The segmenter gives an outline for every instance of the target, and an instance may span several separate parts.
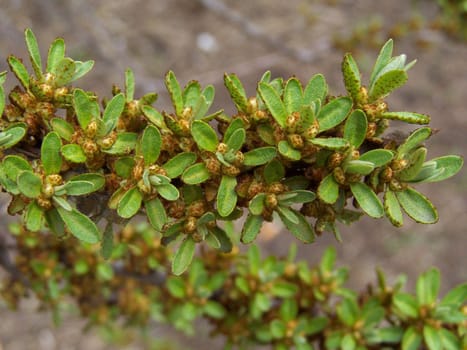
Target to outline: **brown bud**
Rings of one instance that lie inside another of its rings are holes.
[[[265,200],[265,204],[268,208],[273,209],[277,207],[278,203],[278,201],[276,196],[277,195],[269,193],[271,194],[267,194]]]
[[[346,178],[345,174],[342,168],[338,167],[336,167],[333,171],[333,175],[335,179],[338,184],[343,185],[345,184]]]
[[[99,149],[97,145],[94,141],[87,139],[82,145],[83,150],[86,155],[91,158],[97,155]]]
[[[55,190],[53,185],[49,183],[48,183],[44,185],[42,189],[42,192],[45,198],[51,198],[54,194]]]
[[[244,155],[241,151],[237,151],[235,154],[235,158],[233,162],[233,164],[237,167],[241,167],[243,165],[244,159]]]
[[[393,175],[393,171],[391,167],[386,167],[383,171],[382,170],[379,176],[380,178],[383,182],[388,182],[392,179]]]
[[[193,217],[201,217],[206,211],[206,203],[202,200],[197,200],[190,204],[187,209],[187,215]]]
[[[191,120],[192,116],[192,108],[190,107],[185,107],[182,112],[181,118],[182,118],[187,121]]]
[[[342,153],[336,152],[332,154],[331,154],[328,159],[327,162],[327,166],[331,169],[333,169],[340,165],[344,159],[344,157]]]
[[[169,216],[173,218],[178,219],[183,217],[185,213],[185,205],[183,201],[179,199],[175,201],[169,202],[167,209],[167,212]]]
[[[286,117],[286,130],[290,133],[295,133],[297,126],[297,125],[300,120],[300,115],[298,112],[294,112]]]
[[[98,126],[97,122],[94,120],[92,120],[87,126],[84,132],[85,132],[85,135],[89,138],[94,138],[97,132]]]
[[[184,135],[188,135],[190,132],[190,121],[185,119],[179,119],[178,121],[178,125],[181,133]]]
[[[252,115],[253,114],[257,111],[258,107],[258,105],[256,97],[250,97],[247,102],[247,107],[246,109],[248,114]]]
[[[292,147],[296,149],[300,149],[304,147],[304,141],[302,137],[298,134],[289,134],[288,136],[288,140]]]
[[[287,188],[284,184],[277,182],[270,184],[267,189],[267,192],[274,194],[280,194],[286,191],[287,189]]]
[[[310,140],[314,138],[315,138],[319,131],[319,126],[317,121],[315,121],[315,123],[307,128],[302,135],[305,139]]]
[[[240,169],[235,166],[232,165],[228,166],[222,165],[222,173],[228,176],[233,176],[233,177],[237,176],[240,172]]]
[[[61,185],[63,182],[62,176],[58,174],[52,174],[47,176],[46,181],[47,182],[52,185],[55,186]]]
[[[49,199],[42,196],[40,196],[37,198],[37,202],[40,207],[45,209],[46,210],[51,209],[52,207],[52,203]]]
[[[226,143],[220,142],[217,147],[216,152],[218,152],[222,154],[224,154],[228,151],[228,147]]]
[[[36,104],[35,111],[39,116],[43,119],[49,120],[55,116],[55,109],[54,105],[48,102],[40,102]]]
[[[139,105],[138,101],[134,100],[133,100],[126,103],[125,109],[126,115],[127,113],[130,118],[133,118],[139,115],[140,113]]]
[[[221,164],[218,159],[217,159],[213,157],[210,157],[206,159],[205,158],[204,162],[208,171],[212,174],[217,175],[221,173]]]
[[[407,167],[409,163],[407,160],[403,159],[395,159],[391,162],[390,166],[392,169],[392,170],[396,171],[396,172],[406,168]]]
[[[194,233],[192,232],[196,231],[196,227],[197,219],[194,217],[190,217],[192,216],[188,217],[184,225],[184,230],[189,233]]]
[[[366,134],[366,139],[370,139],[375,136],[375,135],[377,128],[377,124],[374,122],[369,122]]]

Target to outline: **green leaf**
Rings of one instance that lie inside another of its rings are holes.
[[[156,186],[156,188],[160,196],[167,200],[172,201],[174,201],[178,199],[180,195],[178,189],[174,185],[170,184],[163,184],[165,185],[160,185]]]
[[[234,74],[224,74],[224,83],[229,92],[230,95],[238,111],[245,113],[247,112],[247,98],[246,93],[242,84],[238,77]]]
[[[431,305],[436,302],[440,286],[440,274],[439,270],[435,268],[431,268],[431,269],[425,272],[418,277],[416,285],[416,292],[418,303],[421,305]]]
[[[459,340],[457,336],[447,329],[441,328],[439,331],[440,333],[442,344],[445,350],[462,350],[461,345]]]
[[[241,242],[247,244],[253,242],[256,238],[259,233],[262,226],[263,220],[263,218],[259,215],[254,215],[250,213],[247,217],[243,226],[243,228],[241,234]]]
[[[350,146],[347,140],[341,138],[335,137],[329,137],[327,138],[315,138],[309,141],[313,144],[320,147],[331,150],[335,151],[342,150]]]
[[[233,133],[240,129],[244,129],[244,124],[241,118],[236,118],[232,120],[231,120],[229,125],[227,129],[226,129],[223,137],[224,143],[228,144],[228,143],[233,141],[231,140]]]
[[[336,182],[332,173],[329,173],[320,183],[317,192],[319,198],[325,203],[332,204],[336,202],[338,198],[339,194],[339,184]]]
[[[201,88],[199,82],[195,81],[190,81],[183,90],[183,102],[185,107],[190,107],[193,109],[196,105],[201,95]]]
[[[169,93],[177,116],[181,116],[184,108],[182,91],[173,71],[169,71],[166,76],[165,78],[165,82],[167,89]]]
[[[117,175],[125,179],[130,177],[132,170],[136,163],[133,157],[122,157],[118,159],[117,159],[115,163],[114,164],[114,168]]]
[[[274,135],[274,131],[272,127],[269,123],[263,123],[257,125],[257,131],[258,135],[262,141],[269,145],[274,145],[275,143]]]
[[[306,190],[293,190],[276,196],[281,205],[285,206],[294,204],[298,204],[312,202],[316,197],[316,196],[313,192]]]
[[[172,263],[172,271],[174,275],[181,275],[188,268],[191,263],[193,259],[194,254],[196,245],[194,241],[188,236],[181,244],[177,251],[175,252],[174,257]]]
[[[422,337],[413,326],[409,326],[411,327],[407,328],[403,336],[402,341],[402,350],[418,350],[420,346],[422,341]]]
[[[305,243],[310,243],[314,241],[315,237],[315,233],[313,229],[310,224],[303,215],[294,209],[290,209],[294,214],[298,222],[293,222],[279,212],[279,216],[286,227],[296,238]]]
[[[403,220],[402,211],[396,196],[395,193],[388,188],[384,195],[384,206],[385,212],[390,221],[394,226],[399,227],[403,225]]]
[[[281,181],[284,177],[285,175],[285,171],[284,167],[281,162],[277,159],[272,159],[264,168],[263,175],[266,182],[268,184]]]
[[[442,348],[442,343],[441,336],[439,330],[440,329],[436,329],[429,325],[425,324],[423,328],[423,334],[425,342],[427,345],[429,350],[438,350]]]
[[[403,143],[398,147],[397,152],[398,158],[403,158],[427,139],[431,136],[432,130],[428,127],[424,127],[417,129],[411,133]]]
[[[250,200],[249,205],[249,211],[254,215],[261,215],[264,209],[264,202],[266,197],[266,193],[258,193]]]
[[[236,152],[236,151],[240,150],[243,145],[245,141],[246,136],[246,132],[244,128],[240,128],[236,130],[232,133],[232,134],[225,142],[227,145],[229,150]]]
[[[262,99],[266,105],[269,111],[278,124],[282,127],[286,127],[285,126],[287,115],[287,111],[285,106],[280,97],[279,93],[269,84],[262,82],[258,83],[258,91]]]
[[[125,218],[130,218],[136,214],[140,209],[143,197],[143,196],[137,187],[133,187],[126,192],[121,198],[117,208],[117,212],[120,217]]]
[[[11,180],[16,181],[19,174],[23,171],[28,171],[33,172],[33,169],[27,160],[21,157],[13,155],[9,155],[4,158],[2,163],[6,176]]]
[[[293,210],[285,206],[282,206],[278,205],[275,209],[281,216],[285,218],[291,223],[297,224],[299,221]]]
[[[301,108],[303,101],[303,94],[302,87],[300,82],[297,78],[293,77],[288,80],[285,87],[283,94],[284,104],[289,115],[295,112],[299,112]]]
[[[73,186],[73,183],[78,182],[86,182],[91,184],[93,188],[89,190],[91,191],[86,193],[82,193],[80,194],[85,194],[97,191],[104,187],[105,183],[105,178],[103,175],[96,173],[83,173],[78,175],[71,177],[65,185],[68,194],[71,194],[69,190],[70,190],[69,186]],[[73,194],[76,195],[80,195],[78,194]]]
[[[32,201],[27,207],[26,209],[24,221],[25,221],[26,227],[29,231],[35,232],[39,231],[42,227],[44,218],[44,210],[38,205],[36,201]]]
[[[418,305],[415,297],[407,293],[398,293],[393,296],[393,305],[396,309],[399,312],[406,318],[411,318],[416,319],[418,316]]]
[[[195,162],[197,157],[195,153],[189,152],[183,152],[178,154],[167,161],[163,166],[163,168],[166,172],[169,178],[175,178],[179,176],[184,172],[187,167],[191,165]]]
[[[352,112],[348,118],[345,124],[344,129],[344,137],[354,148],[359,148],[364,141],[366,137],[367,127],[368,125],[366,116],[363,111],[357,109]]]
[[[62,38],[58,38],[54,40],[54,41],[51,45],[48,52],[47,64],[46,71],[49,72],[55,71],[56,68],[58,64],[65,56],[65,44],[63,39]]]
[[[393,159],[394,155],[393,151],[382,149],[375,149],[362,154],[359,158],[359,160],[366,161],[373,163],[375,167],[382,167],[382,166],[387,164],[388,163]]]
[[[200,149],[206,150],[211,152],[215,152],[219,143],[216,132],[212,128],[209,124],[200,120],[196,120],[192,122],[191,131],[193,138],[197,144]]]
[[[273,284],[270,291],[273,296],[286,299],[287,298],[291,298],[295,296],[297,294],[298,290],[298,286],[295,284],[290,282],[282,281],[277,281],[277,282]]]
[[[123,94],[119,93],[112,98],[108,103],[105,108],[103,115],[103,127],[104,125],[103,135],[107,135],[114,130],[117,124],[118,120],[124,109],[125,105],[125,98]]]
[[[25,31],[25,39],[29,54],[32,65],[33,68],[37,78],[41,80],[42,74],[42,64],[40,52],[38,45],[37,40],[34,34],[31,29],[27,28]]]
[[[135,81],[134,72],[129,68],[125,70],[125,88],[126,102],[131,102],[134,98],[135,85]]]
[[[161,149],[162,142],[162,138],[160,132],[155,126],[149,125],[144,129],[141,141],[141,149],[144,160],[145,165],[150,165],[154,163],[158,159]]]
[[[257,166],[265,164],[271,161],[276,157],[277,154],[276,147],[260,147],[244,153],[244,160],[243,164],[246,166]]]
[[[359,309],[357,304],[355,300],[350,298],[345,298],[338,304],[336,308],[337,314],[339,318],[346,326],[350,327],[354,325],[359,315]]]
[[[92,244],[99,242],[100,233],[95,223],[85,215],[75,209],[68,211],[60,207],[57,209],[60,216],[64,222],[69,231],[78,239],[84,242]]]
[[[26,68],[19,58],[18,60],[15,56],[9,56],[8,59],[8,63],[11,69],[17,78],[26,90],[29,90],[29,83],[30,79],[29,74]]]
[[[199,184],[204,182],[210,178],[210,174],[206,167],[204,163],[197,163],[193,165],[192,165],[185,170],[182,175],[181,178],[183,182],[190,185],[194,185]]]
[[[25,125],[21,124],[17,125],[14,125],[10,127],[5,130],[0,132],[0,150],[9,148],[21,141],[26,133],[26,129]]]
[[[271,321],[270,326],[269,324],[271,334],[274,339],[279,339],[284,338],[287,330],[287,326],[283,320],[277,319],[275,319]]]
[[[393,50],[393,40],[389,39],[384,45],[381,49],[371,73],[370,80],[370,86],[372,86],[377,76],[382,69],[388,64],[391,59]]]
[[[467,283],[464,283],[459,285],[452,289],[444,296],[439,305],[441,307],[451,307],[455,309],[459,309],[466,300],[467,302]]]
[[[413,124],[429,124],[431,118],[427,115],[413,112],[385,112],[380,114],[380,118],[395,120],[398,120]]]
[[[138,137],[138,134],[131,132],[118,132],[116,140],[114,144],[113,144],[111,148],[103,150],[102,151],[108,154],[117,155],[128,154],[134,149],[135,149]]]
[[[317,117],[319,124],[319,131],[322,132],[330,129],[336,126],[345,120],[352,107],[353,103],[351,99],[347,97],[341,97],[333,100],[324,106],[320,111]]]
[[[225,217],[232,213],[236,206],[237,200],[237,194],[235,190],[237,183],[237,179],[234,177],[223,175],[220,183],[217,195],[217,209],[219,213],[222,217]]]
[[[310,79],[305,88],[304,93],[304,100],[303,98],[304,104],[308,105],[317,100],[318,100],[322,103],[325,99],[328,91],[327,82],[326,84],[325,77],[321,74],[316,74]]]
[[[396,69],[388,71],[383,74],[379,75],[374,83],[371,87],[369,91],[369,98],[370,102],[375,101],[388,95],[394,90],[399,87],[405,84],[408,80],[408,76],[405,70],[401,69]]]
[[[75,68],[74,73],[70,81],[68,82],[70,83],[80,78],[89,72],[93,67],[95,62],[93,60],[89,60],[84,62],[78,61],[74,61],[75,65]]]
[[[301,152],[298,150],[292,147],[287,141],[283,140],[278,143],[278,150],[281,155],[291,160],[293,160],[297,161],[301,159]]]
[[[70,211],[73,209],[71,205],[64,198],[54,195],[52,198],[53,202],[58,209],[60,207],[68,211]]]
[[[42,181],[37,175],[30,171],[24,171],[19,174],[17,179],[18,187],[22,194],[29,198],[38,198],[41,193],[42,185]]]
[[[75,163],[82,163],[86,162],[87,158],[86,155],[80,146],[76,144],[66,144],[61,148],[61,152],[64,158],[68,161]]]
[[[354,174],[367,175],[371,173],[374,169],[375,167],[373,163],[367,161],[356,159],[345,162],[343,168],[346,173]]]
[[[376,218],[382,217],[384,214],[384,210],[383,206],[381,202],[377,196],[369,186],[363,183],[351,183],[350,185],[351,191],[362,210],[366,213],[371,217]]]
[[[108,260],[111,256],[113,251],[114,245],[114,236],[112,227],[112,223],[109,221],[106,226],[103,235],[103,237],[101,245],[101,256],[106,260]]]
[[[419,173],[423,165],[426,158],[427,150],[425,147],[421,147],[410,153],[407,159],[409,163],[406,168],[402,169],[397,175],[398,179],[405,182],[410,180],[416,177]]]
[[[417,176],[410,180],[410,182],[426,182],[424,183],[442,181],[449,178],[453,176],[459,172],[463,165],[463,158],[459,156],[453,155],[449,155],[436,158],[424,163]]]
[[[76,113],[77,119],[82,129],[85,130],[86,128],[93,119],[98,117],[99,113],[99,107],[96,101],[91,100],[87,93],[80,89],[76,88],[73,93],[73,105]]]
[[[155,125],[160,129],[164,129],[166,128],[165,124],[164,119],[161,113],[151,106],[147,105],[145,105],[141,108],[144,115],[148,120],[150,122]]]
[[[63,220],[61,218],[56,208],[52,208],[52,209],[46,211],[45,213],[45,217],[48,228],[55,234],[60,237],[65,235],[65,224]]]
[[[59,174],[62,164],[62,160],[60,152],[61,146],[62,146],[60,136],[55,132],[49,132],[44,138],[42,142],[41,149],[41,159],[44,170],[46,175],[55,174]]]
[[[438,214],[435,208],[431,202],[424,196],[422,194],[411,188],[407,188],[405,191],[396,192],[396,196],[400,204],[404,210],[411,218],[417,222],[426,224],[435,223],[438,221]]]
[[[347,53],[344,58],[342,65],[342,69],[344,80],[345,87],[350,96],[356,101],[358,101],[358,97],[360,92],[361,85],[361,81],[360,72],[356,63],[354,59],[350,53]]]
[[[72,136],[75,131],[72,125],[63,119],[61,118],[54,118],[50,121],[53,131],[54,131],[63,139],[67,141],[71,140]]]
[[[230,239],[228,234],[222,229],[216,226],[210,230],[211,235],[215,237],[220,244],[220,248],[218,249],[222,252],[227,253],[232,252],[233,246],[231,239]]]
[[[352,334],[345,334],[341,341],[341,349],[344,350],[355,350],[357,345],[356,341]]]
[[[164,206],[159,198],[157,197],[152,199],[144,202],[144,205],[146,210],[146,214],[148,218],[151,225],[156,231],[161,232],[164,226],[167,222],[167,215]]]
[[[51,72],[54,76],[54,85],[57,87],[63,86],[71,82],[75,71],[75,65],[74,61],[70,58],[64,58],[58,62],[55,68]]]
[[[401,341],[403,334],[403,328],[396,326],[380,328],[373,328],[366,338],[369,344],[374,344],[376,345],[382,343],[398,343]]]

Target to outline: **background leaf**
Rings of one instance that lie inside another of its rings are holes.
[[[175,253],[172,263],[172,271],[174,275],[181,275],[188,268],[192,261],[194,254],[196,245],[194,241],[190,237],[186,237],[178,249]]]

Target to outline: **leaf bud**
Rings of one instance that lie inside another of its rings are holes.
[[[388,182],[392,179],[393,175],[393,169],[390,167],[386,167],[380,174],[380,179],[384,182]]]
[[[305,139],[310,140],[314,138],[315,138],[319,131],[319,125],[317,121],[314,122],[314,123],[305,130],[303,134],[302,134]]]
[[[344,172],[342,168],[340,167],[336,167],[333,171],[333,175],[337,183],[341,185],[344,185],[346,181],[346,177]]]
[[[51,198],[54,194],[55,192],[53,184],[47,183],[43,186],[42,191],[42,192],[46,198]]]
[[[269,193],[268,195],[267,193],[265,200],[265,204],[268,208],[273,209],[277,207],[278,203],[278,202],[277,198],[275,194]]]
[[[222,165],[222,173],[228,176],[233,176],[233,177],[237,176],[240,172],[240,169],[235,166],[232,165],[228,166]]]
[[[220,142],[217,147],[216,152],[218,152],[222,154],[223,154],[227,153],[228,149],[228,148],[227,144],[226,144],[222,142]]]
[[[377,124],[374,122],[369,122],[365,138],[368,139],[370,139],[375,136],[377,128]]]
[[[182,112],[181,118],[188,121],[191,120],[192,116],[192,108],[190,107],[185,107]]]
[[[85,154],[89,157],[93,157],[96,156],[99,149],[97,145],[94,141],[87,139],[82,145],[83,150]]]
[[[293,113],[287,116],[285,126],[286,124],[286,130],[290,133],[295,133],[296,131],[297,125],[300,120],[300,114],[297,112],[293,112]]]
[[[258,105],[256,97],[250,97],[247,102],[247,106],[246,109],[247,113],[251,115],[255,114],[255,113],[258,109]]]
[[[395,159],[391,162],[390,166],[392,169],[392,170],[396,171],[396,172],[404,169],[408,166],[409,162],[405,159]]]
[[[43,119],[48,120],[52,119],[55,115],[55,109],[54,105],[48,102],[38,102],[35,108],[36,113]]]
[[[244,155],[241,151],[237,151],[235,154],[235,157],[233,163],[236,167],[239,167],[243,165],[244,159]]]
[[[192,233],[196,231],[197,227],[196,222],[197,224],[197,219],[194,217],[193,216],[189,216],[186,221],[184,225],[184,230],[188,233]]]
[[[191,217],[201,217],[206,211],[206,205],[204,201],[202,200],[197,200],[190,204],[187,209],[187,215]]]
[[[54,186],[57,186],[62,184],[63,182],[62,176],[58,174],[51,174],[46,177],[46,182]]]
[[[37,202],[40,207],[45,209],[46,210],[51,209],[52,207],[52,202],[47,198],[42,197],[44,196],[40,196],[37,198]]]
[[[336,152],[332,154],[328,157],[327,164],[328,168],[333,169],[337,167],[341,164],[344,159],[344,155],[342,153]]]
[[[280,194],[286,191],[287,189],[287,187],[283,184],[279,182],[277,182],[270,184],[268,187],[267,192],[274,194]]]
[[[296,149],[300,149],[304,147],[304,141],[301,135],[297,134],[289,134],[288,136],[288,140],[292,147]]]

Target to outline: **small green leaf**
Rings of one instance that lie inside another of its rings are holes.
[[[429,325],[425,324],[423,328],[423,334],[425,342],[427,345],[429,350],[438,350],[442,348],[442,343],[441,336],[439,330],[440,329],[436,329]]]
[[[274,135],[274,131],[272,127],[269,123],[263,123],[257,125],[257,131],[258,135],[262,141],[269,145],[274,145],[275,143]]]
[[[237,194],[235,190],[237,183],[237,179],[234,177],[223,175],[220,183],[217,195],[217,209],[219,213],[222,217],[226,217],[235,209],[237,202]]]
[[[393,191],[388,188],[384,195],[384,207],[386,215],[394,226],[399,227],[403,225],[403,220],[402,211],[396,196]]]
[[[26,127],[22,123],[18,125],[14,125],[0,132],[0,150],[3,149],[7,149],[13,146],[22,140],[24,136],[26,133]]]
[[[224,84],[228,90],[231,97],[238,111],[245,113],[247,112],[247,98],[246,93],[242,84],[238,77],[234,74],[224,74]]]
[[[185,170],[189,166],[193,164],[196,160],[196,154],[191,152],[182,152],[167,161],[163,166],[163,168],[166,172],[169,178],[175,178],[181,175]]]
[[[108,149],[103,149],[102,151],[108,154],[117,155],[128,154],[134,149],[135,149],[138,137],[138,134],[131,132],[119,132],[116,139],[115,143]]]
[[[216,132],[212,128],[209,124],[200,120],[196,120],[192,122],[191,131],[193,138],[197,144],[199,148],[212,152],[215,152],[219,143]]]
[[[173,71],[169,71],[166,76],[165,78],[165,82],[167,89],[169,93],[177,116],[181,116],[184,108],[182,91]]]
[[[144,115],[151,123],[155,125],[160,129],[164,129],[166,128],[164,120],[164,118],[161,113],[151,106],[147,105],[143,105],[145,106],[142,106],[142,111]]]
[[[72,136],[75,131],[72,125],[63,119],[61,118],[52,118],[50,122],[53,130],[63,139],[67,141],[71,140]]]
[[[125,98],[123,94],[119,93],[112,98],[108,103],[105,108],[103,115],[103,123],[104,129],[102,134],[107,135],[114,130],[117,124],[119,118],[122,113],[125,106]]]
[[[194,254],[196,245],[194,241],[188,236],[181,244],[177,251],[175,252],[174,257],[172,263],[172,271],[174,275],[181,275],[188,268],[191,263],[193,259]]]
[[[42,227],[44,218],[44,210],[38,205],[36,201],[32,201],[26,208],[25,217],[24,222],[25,220],[26,228],[31,231],[35,232],[39,231]]]
[[[455,335],[450,331],[442,327],[439,331],[440,333],[442,344],[445,350],[459,350],[461,349],[461,345],[459,340],[457,336]]]
[[[75,65],[75,68],[74,73],[70,81],[68,82],[70,83],[80,78],[89,72],[93,67],[95,62],[93,60],[89,60],[84,62],[78,61],[74,61]]]
[[[68,161],[75,163],[82,163],[86,162],[87,158],[86,155],[80,146],[76,144],[66,144],[61,148],[61,152],[64,158]]]
[[[222,229],[216,226],[210,230],[211,235],[215,237],[218,242],[220,243],[220,247],[218,248],[221,252],[228,253],[232,251],[233,245],[231,240],[226,232]]]
[[[54,76],[54,85],[58,87],[63,86],[71,82],[75,71],[75,65],[74,61],[70,58],[64,58],[58,62],[55,68],[51,72]]]
[[[421,147],[410,153],[407,159],[409,163],[406,168],[402,169],[397,175],[398,179],[405,182],[410,180],[416,177],[419,173],[423,165],[426,158],[427,150],[425,147]]]
[[[49,132],[44,138],[42,142],[41,149],[41,159],[44,170],[46,175],[55,174],[59,174],[62,164],[62,160],[60,152],[61,146],[62,146],[60,136],[55,132]]]
[[[301,159],[301,152],[298,150],[292,147],[287,141],[283,140],[278,143],[278,150],[281,155],[291,160],[293,160],[297,161]]]
[[[422,223],[429,224],[438,222],[438,214],[435,208],[431,202],[424,196],[422,194],[411,188],[407,188],[405,191],[396,192],[396,196],[400,204],[404,210],[411,218],[417,222]]]
[[[162,138],[160,132],[155,126],[149,125],[144,129],[141,141],[141,149],[145,164],[146,165],[150,165],[154,163],[158,159],[161,149],[162,142]]]
[[[394,155],[393,151],[382,149],[375,149],[362,154],[359,158],[359,160],[366,161],[373,163],[375,167],[382,167],[382,166],[387,164],[388,163],[393,159]]]
[[[330,204],[332,204],[336,202],[338,198],[339,194],[339,185],[335,180],[333,174],[331,173],[326,176],[320,183],[317,192],[319,198],[324,202]]]
[[[265,164],[273,160],[277,156],[277,152],[275,147],[260,147],[244,153],[244,160],[243,164],[246,166],[257,166]]]
[[[384,45],[381,49],[371,73],[370,80],[370,86],[372,86],[376,78],[382,69],[388,64],[391,59],[393,50],[393,40],[389,39]]]
[[[64,187],[66,194],[74,196],[77,196],[87,194],[94,192],[94,186],[92,182],[86,181],[73,181],[71,182],[67,182]]]
[[[117,159],[115,163],[114,164],[115,171],[117,175],[121,177],[126,179],[127,178],[131,175],[132,170],[135,165],[135,161],[133,157],[122,157],[118,159]]]
[[[263,220],[263,218],[259,215],[254,215],[250,213],[247,217],[243,226],[242,232],[241,235],[241,242],[247,244],[253,242],[256,238],[259,233],[262,226]]]
[[[345,149],[345,148],[349,147],[349,144],[347,140],[341,138],[335,137],[330,137],[326,138],[315,138],[309,141],[313,144],[320,147],[330,150],[336,151]]]
[[[130,218],[136,214],[140,209],[143,197],[141,193],[137,187],[134,187],[125,192],[125,193],[121,198],[118,205],[117,210],[119,216],[123,218]]]
[[[47,64],[46,71],[49,72],[55,71],[56,68],[58,64],[65,56],[65,44],[63,39],[62,38],[58,38],[54,40],[54,41],[51,45],[48,52]]]
[[[467,283],[464,283],[459,285],[452,289],[444,296],[439,305],[441,307],[451,307],[458,310],[467,299]]]
[[[93,189],[89,189],[90,191],[89,193],[97,191],[104,187],[105,183],[105,178],[103,175],[96,173],[83,173],[78,175],[71,177],[65,185],[66,190],[67,188],[67,193],[70,194],[69,191],[70,188],[67,186],[73,186],[71,185],[75,182],[86,182],[91,184]],[[83,194],[87,194],[85,193],[80,193]],[[78,194],[73,194],[76,195],[80,195]]]
[[[13,155],[9,155],[4,158],[2,163],[6,176],[11,180],[16,181],[19,174],[23,171],[28,171],[33,172],[33,169],[27,160],[21,157]]]
[[[413,112],[405,112],[399,111],[401,112],[385,112],[380,114],[380,118],[394,120],[398,120],[413,124],[429,124],[431,118],[427,115]]]
[[[22,62],[21,61],[21,60],[14,56],[9,56],[8,59],[8,63],[11,69],[17,78],[26,90],[29,90],[29,83],[30,79],[29,74],[26,68]]]
[[[73,93],[73,104],[79,124],[84,131],[86,128],[93,119],[98,117],[99,113],[99,107],[96,101],[91,100],[87,93],[80,89],[76,88]]]
[[[459,156],[453,155],[449,155],[436,158],[424,163],[418,174],[415,178],[411,179],[410,182],[435,182],[442,181],[451,177],[458,173],[461,169],[463,165],[463,158]]]
[[[336,310],[339,318],[346,326],[350,327],[354,325],[354,324],[357,320],[359,313],[359,309],[357,304],[355,300],[351,298],[346,298],[341,301],[341,303],[337,305]]]
[[[305,243],[310,243],[314,241],[315,237],[315,233],[313,229],[310,224],[303,215],[294,209],[290,209],[294,214],[298,222],[293,222],[279,212],[279,216],[286,227],[296,238]]]
[[[210,178],[210,174],[206,167],[204,163],[196,163],[196,164],[189,166],[183,173],[181,177],[182,181],[187,184],[192,185],[194,185],[202,183]]]
[[[144,202],[144,205],[146,210],[146,214],[148,218],[151,225],[156,231],[161,232],[164,226],[167,222],[167,215],[164,206],[159,198],[157,197],[152,199]]]
[[[288,80],[285,87],[283,94],[284,104],[289,115],[295,112],[299,112],[301,108],[303,101],[303,94],[302,87],[300,82],[297,78],[293,77]]]
[[[291,223],[297,224],[299,221],[297,216],[293,210],[285,206],[282,206],[278,205],[275,209],[278,213],[280,216],[285,218]]]
[[[65,224],[63,220],[61,218],[56,208],[52,208],[52,209],[46,211],[45,213],[45,217],[48,228],[55,234],[60,237],[65,235]]]
[[[347,97],[341,97],[333,100],[324,106],[320,111],[317,117],[319,124],[319,131],[322,132],[330,129],[336,126],[345,120],[350,111],[352,107],[353,103],[351,99]]]
[[[68,211],[70,211],[73,209],[72,207],[64,198],[54,195],[52,198],[53,202],[55,205],[55,207],[59,208],[59,207],[64,209]]]
[[[322,74],[316,74],[310,79],[305,88],[304,93],[304,104],[309,105],[313,102],[318,100],[322,103],[325,99],[328,91],[328,87],[325,78]]]
[[[437,300],[439,290],[440,286],[440,274],[439,270],[435,268],[431,268],[431,269],[425,272],[418,277],[416,285],[416,292],[418,303],[421,305],[430,305],[434,304]]]
[[[413,326],[409,326],[411,327],[407,328],[402,338],[402,350],[418,350],[420,347],[422,341],[422,337]]]
[[[285,106],[280,97],[279,93],[268,83],[260,82],[258,85],[258,91],[262,99],[266,105],[269,111],[278,124],[282,127],[285,127],[285,124],[287,116],[287,111]]]
[[[342,65],[342,69],[344,80],[345,87],[350,96],[355,100],[358,101],[358,97],[360,92],[361,85],[361,81],[360,72],[356,63],[354,59],[350,53],[347,53],[344,58]]]
[[[383,206],[381,202],[377,196],[369,186],[363,183],[351,183],[350,185],[351,191],[362,210],[366,213],[371,217],[376,218],[382,217],[384,214],[384,210]]]
[[[372,162],[370,162],[358,159],[354,159],[356,160],[352,160],[345,162],[343,168],[346,173],[353,174],[367,175],[369,174],[374,170],[375,166]]]
[[[285,171],[284,167],[281,162],[277,159],[272,159],[264,168],[263,175],[265,180],[267,184],[270,184],[275,182],[279,182],[283,179],[285,175]]]
[[[95,223],[85,215],[81,213],[75,209],[68,211],[60,207],[57,209],[60,216],[68,229],[75,237],[84,242],[93,244],[99,242],[100,233]]]
[[[135,85],[135,81],[134,72],[129,68],[125,70],[125,88],[126,102],[131,102],[134,98]]]
[[[345,124],[344,129],[344,137],[354,148],[359,148],[365,139],[367,131],[367,125],[368,125],[366,116],[363,111],[357,109],[352,112],[348,118]]]
[[[394,90],[399,87],[405,84],[408,80],[408,76],[405,70],[401,69],[396,69],[388,71],[383,74],[379,75],[369,91],[369,98],[370,102],[375,101],[388,95]]]
[[[399,312],[406,318],[411,318],[416,319],[418,316],[418,305],[415,297],[410,294],[406,293],[398,293],[393,296],[393,305],[396,309]]]
[[[277,195],[277,198],[281,205],[285,206],[299,203],[297,204],[312,202],[316,197],[316,196],[313,192],[306,190],[294,190],[281,194]]]
[[[171,184],[165,184],[163,185],[158,185],[156,188],[160,196],[167,200],[172,201],[174,201],[178,199],[180,194],[179,193],[178,188]]]
[[[37,78],[41,80],[42,74],[42,64],[40,52],[38,45],[37,40],[34,34],[31,29],[30,30],[29,28],[25,30],[25,39],[29,54],[32,65],[33,68]]]
[[[201,88],[199,82],[195,81],[190,81],[183,90],[183,99],[184,107],[191,107],[192,109],[196,106],[197,102],[201,95]]]
[[[241,149],[246,138],[246,133],[245,129],[241,128],[235,130],[229,138],[224,141],[227,145],[229,150],[236,152],[237,151]]]
[[[266,193],[258,193],[250,200],[249,205],[249,211],[254,215],[261,215],[264,209],[264,202],[266,197]]]

